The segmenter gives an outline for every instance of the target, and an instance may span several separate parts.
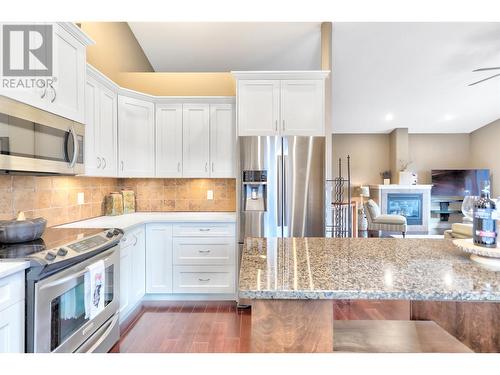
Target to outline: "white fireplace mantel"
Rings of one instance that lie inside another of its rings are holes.
[[[390,185],[369,185],[370,191],[370,197],[377,202],[381,209],[381,213],[386,214],[387,210],[388,195],[391,194],[412,194],[410,193],[422,194],[422,225],[408,225],[409,231],[427,232],[429,229],[430,217],[431,189],[433,185],[404,185],[392,184]]]
[[[394,184],[390,184],[388,185],[369,185],[370,190],[371,189],[378,190],[401,190],[405,189],[410,190],[421,190],[426,189],[430,190],[431,189],[433,185],[422,184],[414,185],[404,185]]]

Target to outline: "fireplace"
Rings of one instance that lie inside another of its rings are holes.
[[[389,214],[396,214],[405,216],[407,220],[408,225],[423,225],[423,193],[389,193],[387,196],[387,208],[386,212]]]

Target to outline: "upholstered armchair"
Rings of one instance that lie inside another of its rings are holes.
[[[389,214],[381,214],[380,209],[376,202],[371,199],[364,203],[365,214],[367,219],[368,225],[368,231],[377,231],[400,232],[402,233],[403,237],[405,237],[407,229],[407,222],[406,217],[401,215]]]

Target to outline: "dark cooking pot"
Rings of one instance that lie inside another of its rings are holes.
[[[36,240],[42,236],[47,224],[47,220],[43,218],[34,218],[36,219],[18,220],[14,220],[0,221],[0,243],[17,243]]]

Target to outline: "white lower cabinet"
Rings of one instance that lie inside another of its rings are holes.
[[[145,262],[146,258],[145,253],[145,235],[144,226],[139,227],[126,232],[120,245],[120,323],[126,318],[128,314],[142,299],[145,293],[145,271],[146,267]]]
[[[176,224],[162,223],[146,224],[146,251],[147,255],[146,268],[146,294],[169,294],[173,293],[192,294],[235,294],[236,257],[235,224],[231,223],[182,223]]]
[[[172,293],[172,224],[146,224],[146,231],[146,293]]]
[[[0,280],[0,353],[24,353],[25,318],[24,271],[6,277]]]

